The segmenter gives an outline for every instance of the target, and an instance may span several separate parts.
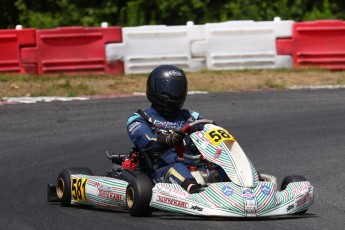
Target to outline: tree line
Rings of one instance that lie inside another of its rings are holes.
[[[195,24],[204,24],[210,22],[220,22],[232,20],[242,20],[271,21],[274,17],[279,16],[284,20],[305,21],[327,19],[334,19],[345,20],[345,0],[322,0],[318,1],[312,0],[188,0],[98,0],[15,0],[11,1],[5,0],[1,0],[0,9],[0,29],[13,28],[20,23],[25,28],[35,28],[39,29],[60,27],[65,26],[86,26],[84,27],[100,26],[100,22],[107,22],[113,26],[119,26],[162,25],[185,25],[187,21],[194,21]]]

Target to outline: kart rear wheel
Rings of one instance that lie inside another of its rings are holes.
[[[129,184],[126,191],[126,204],[129,212],[132,216],[141,217],[146,217],[151,216],[152,212],[153,212],[153,208],[149,205],[151,200],[152,194],[152,190],[153,184],[150,178],[146,174],[142,172],[125,171],[120,174],[120,179],[127,181]]]
[[[61,205],[64,206],[70,206],[71,204],[71,176],[72,174],[76,174],[93,175],[90,169],[83,167],[78,167],[74,168],[69,168],[65,169],[61,172],[60,173],[57,179],[56,188],[56,194]]]
[[[281,185],[281,191],[285,190],[289,183],[296,182],[308,181],[306,179],[306,178],[300,175],[293,175],[291,176],[286,176],[283,180],[282,184]],[[300,212],[294,213],[294,215],[302,215],[306,213],[308,209],[304,210]]]

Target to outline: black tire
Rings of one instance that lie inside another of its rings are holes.
[[[73,174],[93,175],[90,169],[82,167],[77,167],[75,168],[69,168],[65,169],[61,172],[60,173],[57,179],[56,188],[56,194],[58,198],[61,205],[64,206],[70,206],[71,204],[71,180],[70,176]]]
[[[283,180],[282,184],[281,185],[281,191],[285,190],[289,183],[296,182],[298,182],[307,181],[305,177],[298,175],[293,175],[291,176],[286,176]],[[294,213],[294,215],[302,215],[306,213],[308,209],[304,210],[300,212]]]
[[[286,176],[283,180],[282,184],[281,185],[281,191],[286,189],[286,188],[289,183],[296,182],[307,181],[305,177],[298,175],[292,175],[290,176]]]
[[[264,181],[261,177],[260,171],[259,173],[257,170],[257,173],[259,181]]]
[[[120,179],[127,181],[129,184],[126,191],[126,204],[129,212],[132,216],[139,217],[148,217],[152,215],[153,209],[149,204],[151,200],[152,194],[152,190],[153,184],[150,178],[146,174],[142,172],[125,171],[120,175]]]

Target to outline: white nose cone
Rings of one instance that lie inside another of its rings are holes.
[[[242,186],[250,188],[255,187],[255,182],[253,169],[248,158],[247,157],[240,146],[237,142],[234,142],[230,149],[233,160],[234,166],[236,167],[236,171],[238,176],[238,178]]]

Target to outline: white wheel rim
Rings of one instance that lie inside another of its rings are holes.
[[[133,188],[129,187],[127,189],[126,196],[127,202],[127,206],[130,210],[133,207],[134,203],[134,192]]]
[[[59,178],[57,181],[56,189],[56,193],[59,199],[62,199],[64,192],[65,187],[64,182],[62,178]]]

